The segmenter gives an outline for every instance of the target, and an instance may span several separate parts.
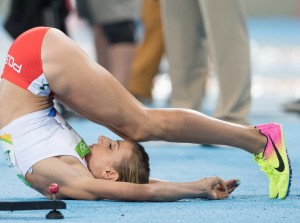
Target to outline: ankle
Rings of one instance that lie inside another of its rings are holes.
[[[255,128],[254,130],[255,132],[254,134],[255,138],[255,142],[256,142],[254,147],[253,148],[253,154],[258,155],[256,154],[263,153],[267,143],[267,137],[265,135],[261,134],[259,130]]]

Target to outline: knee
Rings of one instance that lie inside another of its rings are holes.
[[[145,112],[146,114],[144,118],[134,133],[134,140],[139,141],[140,141],[161,140],[163,135],[166,133],[166,127],[164,117],[162,117],[161,112],[160,112],[156,109],[147,109]]]
[[[102,28],[110,44],[125,43],[135,43],[135,31],[136,29],[134,21],[125,21],[123,22],[119,22],[110,24],[102,25]]]
[[[132,128],[132,131],[128,132],[128,137],[132,140],[138,142],[140,142],[154,140],[153,133],[151,129],[150,127],[149,129],[149,124],[146,124],[146,120],[145,122],[141,123],[137,126],[134,128]]]
[[[136,120],[128,122],[123,126],[119,126],[119,130],[124,133],[127,137],[134,141],[139,142],[146,141],[155,140],[159,139],[160,132],[162,127],[158,120],[155,117],[155,112],[152,112],[151,109],[144,109],[142,115],[136,115],[134,119]]]

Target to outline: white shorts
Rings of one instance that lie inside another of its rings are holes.
[[[39,111],[28,114],[16,119],[4,127],[0,131],[0,144],[2,148],[9,167],[16,169],[17,175],[24,183],[28,185],[28,183],[25,179],[25,174],[31,169],[33,165],[42,160],[47,158],[64,155],[68,155],[76,157],[87,168],[87,164],[84,157],[90,151],[89,148],[83,140],[61,116],[54,108],[51,108]]]

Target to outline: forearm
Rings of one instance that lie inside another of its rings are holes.
[[[150,196],[148,200],[151,201],[174,201],[183,199],[188,198],[195,198],[218,199],[223,199],[228,198],[230,193],[232,193],[239,183],[239,181],[235,179],[227,180],[229,181],[224,181],[217,177],[212,177],[208,178],[205,178],[201,180],[192,182],[182,183],[165,183],[163,182],[150,185],[151,191]]]
[[[149,184],[150,188],[150,195],[148,201],[160,201],[158,202],[167,201],[175,201],[183,199],[192,198],[197,198],[206,197],[206,189],[207,189],[203,184],[203,187],[199,186],[200,185],[195,186],[195,182],[182,183],[158,182],[160,183]]]
[[[106,197],[106,199],[118,200],[131,201],[160,201],[158,202],[176,201],[181,199],[188,198],[205,197],[206,193],[206,189],[204,184],[202,188],[200,186],[196,187],[193,182],[186,183],[164,182],[158,182],[160,183],[142,184],[128,184],[123,188],[124,184],[117,193],[111,193],[109,197]]]
[[[199,181],[196,186],[196,182],[181,183],[173,182],[156,182],[158,183],[127,185],[128,187],[122,188],[125,190],[120,191],[111,198],[109,198],[115,200],[138,201],[155,201],[162,202],[175,201],[187,198],[196,198],[205,197],[206,195],[207,188],[205,184],[199,185]]]

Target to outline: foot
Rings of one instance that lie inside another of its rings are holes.
[[[254,159],[265,173],[266,173],[268,177],[270,182],[269,187],[269,197],[274,198],[278,197],[279,199],[283,199],[287,197],[289,192],[292,175],[291,166],[290,162],[285,145],[283,131],[283,129],[281,125],[274,123],[270,123],[268,124],[260,125],[255,127],[260,131],[260,133],[267,138],[267,143],[263,152],[258,154],[254,156]]]

